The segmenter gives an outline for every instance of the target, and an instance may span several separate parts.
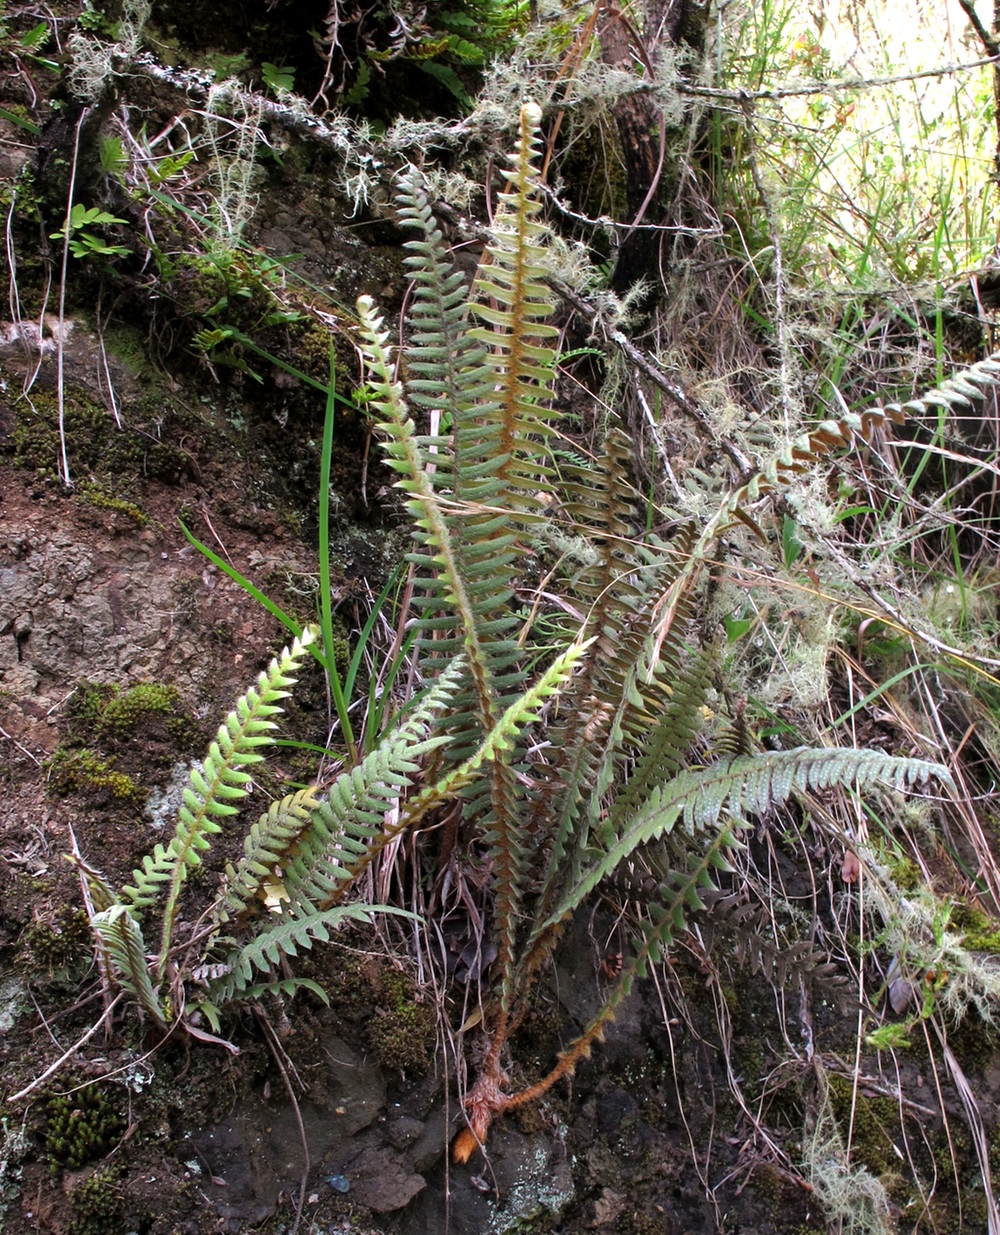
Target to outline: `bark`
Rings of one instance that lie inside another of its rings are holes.
[[[664,165],[666,130],[655,98],[643,92],[625,97],[615,107],[614,116],[626,169],[626,198],[634,230],[628,232],[620,246],[611,287],[621,294],[643,276],[658,282],[660,235],[656,230],[643,229],[643,224],[663,222],[672,196],[672,179]],[[633,15],[607,4],[599,34],[603,61],[612,66],[626,68],[639,57],[647,72],[651,77],[661,60],[664,48],[683,47],[700,56],[704,43],[708,9],[692,0],[645,0],[641,28],[633,24]]]

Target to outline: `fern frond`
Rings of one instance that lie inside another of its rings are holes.
[[[159,997],[158,987],[154,988],[150,977],[144,938],[140,924],[126,905],[116,904],[89,919],[109,959],[117,983],[134,996],[148,1016],[161,1028],[167,1028],[166,1014]]]
[[[902,403],[895,402],[856,413],[849,413],[838,420],[826,420],[809,433],[802,435],[775,456],[754,476],[730,496],[714,525],[716,534],[724,523],[740,517],[745,506],[770,492],[780,489],[830,453],[856,441],[870,442],[874,431],[887,423],[902,424],[909,413],[923,414],[933,407],[970,408],[985,397],[986,390],[1000,387],[1000,352],[995,352],[983,360],[959,372],[922,395]]]
[[[469,594],[448,524],[424,467],[424,461],[418,449],[415,426],[409,414],[402,385],[393,378],[388,334],[369,297],[360,297],[357,305],[361,324],[362,348],[374,394],[374,405],[381,417],[380,427],[386,438],[386,451],[389,465],[402,476],[396,485],[408,495],[407,509],[439,572],[443,600],[453,606],[461,629],[483,729],[491,728],[495,694],[492,675],[476,619],[475,606]]]
[[[941,765],[917,759],[896,757],[872,750],[799,748],[725,760],[703,769],[682,771],[662,788],[655,789],[634,816],[622,825],[621,830],[606,851],[597,855],[548,920],[534,929],[532,940],[574,911],[602,880],[612,873],[640,845],[655,840],[679,823],[690,833],[710,828],[727,828],[727,818],[740,826],[747,815],[761,815],[787,800],[793,794],[839,787],[880,785],[895,790],[908,789],[933,777],[951,785],[951,774]]]
[[[515,512],[531,501],[548,469],[538,466],[541,452],[526,450],[528,435],[548,436],[552,412],[544,405],[553,379],[554,354],[552,343],[559,333],[549,322],[553,309],[553,294],[543,280],[546,270],[541,244],[546,232],[540,220],[539,175],[534,163],[540,152],[539,129],[542,111],[535,104],[522,106],[517,146],[510,170],[503,172],[510,188],[500,196],[501,207],[494,221],[492,242],[488,246],[473,287],[472,312],[487,325],[472,330],[472,337],[488,346],[487,369],[492,371],[495,386],[493,396],[498,407],[500,475],[506,495],[503,508]]]
[[[887,405],[884,411],[888,414],[924,413],[930,408],[936,406],[951,409],[956,407],[969,408],[984,399],[986,390],[1000,387],[1000,350],[981,361],[959,372],[924,394],[901,404],[895,403]]]
[[[339,899],[369,864],[374,853],[382,849],[381,839],[387,815],[403,801],[420,769],[422,758],[440,745],[443,738],[426,736],[414,725],[390,735],[353,770],[341,774],[312,814],[309,828],[301,835],[298,846],[283,865],[283,884],[288,899],[282,910],[293,915],[311,912],[318,905],[326,908]]]
[[[317,636],[317,627],[309,627],[260,674],[256,687],[251,687],[237,702],[221,726],[201,767],[193,769],[179,811],[175,834],[167,846],[159,844],[144,860],[142,869],[133,872],[135,884],[124,888],[121,895],[136,911],[150,907],[162,892],[166,891],[159,960],[159,977],[165,972],[179,896],[188,874],[200,864],[201,854],[211,846],[210,837],[221,831],[216,819],[236,814],[237,804],[247,796],[251,775],[243,769],[263,759],[256,749],[273,742],[274,717],[282,711],[279,701],[286,698],[307,649]]]
[[[404,246],[410,255],[404,262],[415,288],[410,316],[412,335],[406,350],[408,396],[414,405],[442,413],[446,432],[452,428],[462,408],[469,404],[468,374],[482,364],[486,349],[469,335],[468,290],[465,275],[449,261],[442,233],[434,218],[421,173],[411,166],[400,178],[398,199],[400,220],[420,233],[418,238],[407,241]],[[448,466],[447,456],[443,451],[434,453],[434,466]]]
[[[412,919],[416,916],[407,911],[390,906],[348,904],[296,917],[285,914],[268,919],[252,939],[236,952],[230,961],[232,971],[209,984],[209,998],[214,1005],[221,1006],[246,992],[255,972],[267,974],[285,958],[294,958],[302,951],[310,950],[315,941],[329,942],[331,928],[335,930],[349,920],[370,925],[374,913],[391,913]]]
[[[617,795],[600,832],[603,842],[610,844],[626,821],[638,812],[660,785],[668,784],[679,774],[693,742],[701,726],[701,708],[704,703],[714,665],[714,657],[709,651],[692,658],[691,662],[672,678],[672,693],[666,707],[653,722],[633,772]]]
[[[309,786],[272,804],[251,828],[244,841],[244,854],[235,866],[227,865],[225,895],[212,916],[217,925],[224,924],[232,916],[249,908],[262,891],[287,852],[311,824],[313,811],[319,807],[314,786]]]
[[[377,747],[357,766],[341,773],[320,799],[316,787],[303,790],[271,808],[250,833],[241,862],[227,870],[227,891],[212,914],[217,926],[251,907],[264,889],[279,903],[269,906],[281,916],[305,916],[333,906],[385,843],[385,815],[400,803],[419,770],[421,759],[445,740],[432,732],[441,714],[450,705],[465,665],[457,660],[398,725],[383,735]]]

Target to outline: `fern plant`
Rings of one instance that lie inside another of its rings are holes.
[[[171,841],[156,846],[133,873],[133,882],[116,891],[101,874],[76,857],[106,978],[132,996],[150,1022],[162,1032],[179,1023],[193,1036],[234,1048],[221,1037],[221,1010],[228,1004],[270,993],[288,995],[301,985],[326,999],[317,983],[281,973],[282,963],[323,940],[347,918],[369,923],[374,912],[405,912],[346,899],[358,877],[393,835],[447,795],[460,789],[539,715],[545,703],[570,674],[583,648],[570,648],[499,717],[469,757],[411,798],[395,831],[387,831],[384,821],[391,809],[405,800],[425,761],[447,738],[436,731],[441,714],[450,707],[463,679],[465,662],[457,657],[406,717],[390,727],[364,760],[340,774],[326,791],[306,786],[274,803],[247,831],[239,859],[227,864],[218,894],[194,924],[183,916],[185,886],[220,832],[220,820],[235,815],[251,789],[252,770],[264,757],[260,749],[273,742],[276,719],[319,628],[309,626],[259,677],[224,720],[202,764],[192,769]],[[155,928],[159,936],[159,949],[150,955],[147,938]],[[198,1026],[207,1019],[211,1033]]]
[[[520,113],[520,132],[493,232],[470,293],[452,266],[418,173],[411,170],[400,181],[401,215],[417,234],[407,245],[414,290],[409,339],[399,369],[386,329],[369,298],[359,300],[363,352],[387,454],[415,527],[422,652],[431,671],[461,663],[439,760],[462,767],[522,690],[528,658],[544,656],[513,600],[556,509],[568,561],[565,608],[585,614],[573,641],[575,670],[548,707],[544,749],[511,740],[465,784],[459,799],[465,837],[488,853],[495,949],[491,999],[485,1011],[486,1046],[466,1101],[467,1125],[453,1146],[457,1160],[466,1161],[499,1113],[537,1098],[588,1053],[639,974],[668,947],[721,869],[746,820],[795,797],[837,786],[874,785],[903,789],[948,771],[936,764],[860,750],[798,750],[735,755],[700,768],[686,767],[713,669],[711,649],[696,650],[690,620],[696,581],[721,533],[763,493],[782,486],[825,454],[900,413],[896,409],[823,425],[726,498],[704,527],[685,522],[665,541],[635,533],[643,525],[627,475],[628,440],[612,429],[593,468],[562,468],[558,489],[553,482],[555,336],[552,295],[544,279],[546,235],[538,199],[538,108],[528,105]],[[514,1092],[508,1072],[510,1038],[527,1009],[536,981],[572,914],[644,847],[666,840],[671,860],[651,891],[647,926],[600,1012],[542,1080]],[[416,415],[428,417],[430,432],[417,430]]]

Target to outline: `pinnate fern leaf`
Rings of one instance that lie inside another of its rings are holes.
[[[952,777],[944,766],[917,759],[895,757],[873,750],[799,748],[792,750],[731,758],[703,769],[682,771],[664,787],[655,789],[632,818],[622,823],[619,833],[605,851],[596,855],[547,921],[536,928],[535,935],[556,924],[580,905],[599,883],[618,868],[638,846],[657,839],[679,824],[690,834],[708,829],[731,832],[732,820],[738,827],[748,815],[759,815],[788,800],[796,792],[820,791],[836,786],[880,786],[898,790],[908,789],[933,777],[949,785]]]
[[[282,712],[279,701],[287,697],[305,653],[319,632],[311,626],[275,659],[252,687],[239,699],[220,728],[201,767],[192,770],[179,812],[174,836],[166,847],[159,843],[134,874],[135,884],[123,888],[122,899],[137,911],[147,909],[165,892],[159,963],[160,977],[165,972],[179,896],[188,874],[200,864],[201,854],[211,846],[211,837],[221,831],[217,819],[234,814],[245,797],[252,777],[244,769],[262,760],[257,748],[273,743],[274,717]]]
[[[310,950],[316,941],[328,942],[331,932],[350,920],[370,925],[374,913],[391,913],[412,919],[416,916],[407,911],[390,906],[347,904],[297,917],[285,914],[271,918],[231,959],[232,971],[209,985],[209,1000],[219,1007],[246,992],[255,973],[268,974],[286,958],[294,958],[301,952]]]
[[[159,997],[158,989],[154,987],[150,977],[144,938],[140,924],[127,906],[116,904],[109,908],[93,915],[91,925],[111,962],[117,983],[134,996],[142,1008],[160,1028],[166,1028],[166,1016]]]

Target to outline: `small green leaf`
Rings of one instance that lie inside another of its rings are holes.
[[[723,619],[723,624],[726,632],[727,642],[732,643],[737,641],[751,629],[754,624],[753,619],[731,617],[727,615]]]
[[[279,98],[284,94],[291,93],[294,88],[294,68],[286,65],[278,66],[270,62],[264,62],[261,66],[262,77],[266,87]]]
[[[910,1028],[907,1024],[892,1023],[883,1026],[865,1037],[866,1045],[877,1050],[891,1050],[907,1048],[911,1046],[909,1035]]]
[[[786,513],[783,518],[782,533],[782,551],[785,568],[791,568],[804,552],[804,547],[798,536],[798,526],[796,520]]]

